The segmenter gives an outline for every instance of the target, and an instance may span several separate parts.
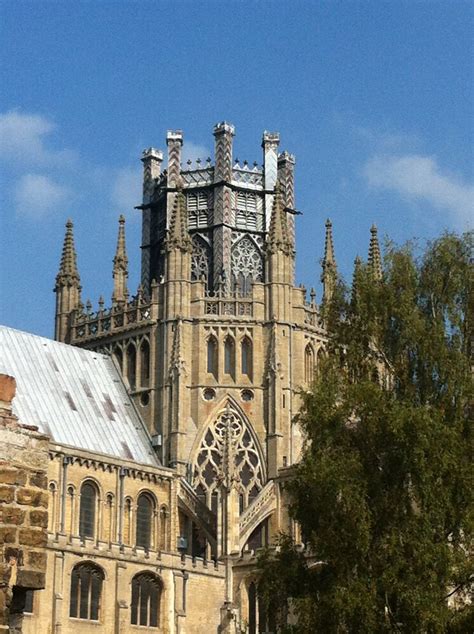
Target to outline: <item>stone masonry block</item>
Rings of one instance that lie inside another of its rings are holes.
[[[45,573],[41,572],[24,569],[19,569],[17,577],[17,585],[23,588],[36,589],[43,589],[45,586]]]
[[[5,484],[24,485],[26,482],[27,475],[25,470],[15,468],[4,464],[0,464],[0,483]]]
[[[36,507],[38,506],[42,506],[47,508],[48,501],[48,497],[47,493],[33,489],[25,488],[23,489],[19,489],[17,493],[17,503],[21,505],[27,505]]]
[[[43,472],[36,472],[29,475],[29,485],[31,486],[38,487],[44,489],[48,488],[47,487],[47,475]]]
[[[15,491],[12,487],[5,485],[0,485],[0,503],[11,503],[14,499],[14,495]]]
[[[41,510],[32,510],[29,515],[30,519],[30,525],[37,527],[47,528],[48,522],[48,512]]]
[[[30,551],[27,555],[28,566],[32,568],[37,569],[45,570],[47,561],[47,554],[44,552]]]
[[[26,513],[27,512],[19,508],[11,507],[5,507],[0,509],[0,524],[4,524],[6,525],[10,524],[19,525],[23,524]]]
[[[47,535],[46,531],[40,529],[30,528],[24,528],[20,530],[19,535],[19,539],[20,543],[24,546],[40,546],[44,547],[47,543]]]
[[[13,527],[0,527],[0,544],[11,544],[16,542],[17,534],[17,528]]]

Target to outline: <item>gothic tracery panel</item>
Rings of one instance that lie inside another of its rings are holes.
[[[243,295],[250,295],[252,282],[256,281],[258,282],[263,281],[263,262],[261,253],[253,240],[249,236],[245,236],[233,245],[231,259],[233,282],[234,289]]]
[[[228,408],[219,413],[216,419],[208,428],[202,440],[193,465],[193,487],[197,494],[208,507],[212,509],[215,504],[215,497],[221,483],[226,477],[235,480],[240,499],[240,507],[241,513],[258,494],[264,485],[264,475],[259,451],[255,440],[248,425],[235,410]]]
[[[194,235],[192,239],[193,247],[191,266],[191,280],[199,280],[204,279],[207,287],[210,279],[211,257],[211,251],[209,246],[205,240],[199,235]]]

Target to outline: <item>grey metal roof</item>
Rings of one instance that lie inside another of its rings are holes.
[[[13,401],[13,411],[24,424],[35,425],[55,442],[151,465],[159,464],[150,442],[150,437],[127,392],[117,368],[108,356],[79,348],[6,327],[0,326],[0,372],[14,376],[17,384],[16,396]]]

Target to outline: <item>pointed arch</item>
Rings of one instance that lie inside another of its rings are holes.
[[[305,348],[304,359],[304,380],[307,385],[311,384],[314,378],[315,366],[315,356],[314,349],[312,344],[308,343]]]
[[[263,259],[260,250],[254,241],[247,235],[246,235],[232,246],[231,258],[232,276],[233,289],[243,296],[248,296],[251,292],[252,282],[263,282]]]
[[[251,339],[246,334],[241,342],[241,373],[251,379],[253,374],[253,348]]]
[[[200,235],[195,234],[192,239],[191,275],[191,281],[197,281],[204,280],[207,288],[212,277],[211,264],[212,266],[212,255],[210,246]]]
[[[217,380],[218,372],[218,343],[216,338],[214,335],[210,335],[207,341],[207,370],[208,374],[212,374]]]
[[[224,373],[230,376],[235,380],[235,339],[230,335],[226,335],[224,342]]]
[[[258,439],[246,417],[234,401],[227,398],[203,429],[199,443],[195,448],[193,464],[193,488],[208,507],[212,509],[212,504],[219,486],[219,477],[222,467],[226,426],[230,426],[234,455],[234,463],[238,473],[239,482],[238,487],[241,498],[241,511],[245,509],[262,489],[265,483],[264,461],[263,454]]]
[[[148,387],[150,378],[150,345],[148,339],[144,338],[140,345],[140,387]]]
[[[130,342],[126,349],[126,357],[127,373],[127,377],[130,389],[134,391],[136,384],[136,367],[137,355],[135,343]]]

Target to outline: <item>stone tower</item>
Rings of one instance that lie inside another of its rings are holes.
[[[143,152],[143,202],[138,208],[142,214],[141,280],[136,295],[128,297],[124,218],[120,218],[118,244],[113,267],[114,289],[111,307],[105,310],[101,299],[97,312],[83,308],[77,293],[68,303],[69,311],[57,310],[56,338],[112,354],[149,429],[163,465],[172,467],[187,478],[200,502],[213,513],[218,525],[216,535],[218,552],[232,556],[251,536],[275,507],[276,496],[269,493],[278,470],[297,461],[303,440],[294,419],[300,405],[299,391],[311,383],[325,339],[313,290],[308,301],[305,289],[294,285],[295,232],[294,157],[287,152],[279,153],[279,134],[263,132],[263,164],[239,162],[233,158],[234,126],[224,121],[214,126],[215,162],[209,158],[182,165],[183,134],[180,130],[167,132],[167,168],[163,170],[164,153],[152,147]],[[329,224],[325,263],[325,291],[329,295],[336,268]],[[266,494],[268,513],[252,517],[252,501]],[[63,262],[56,287],[58,302],[63,292]]]

